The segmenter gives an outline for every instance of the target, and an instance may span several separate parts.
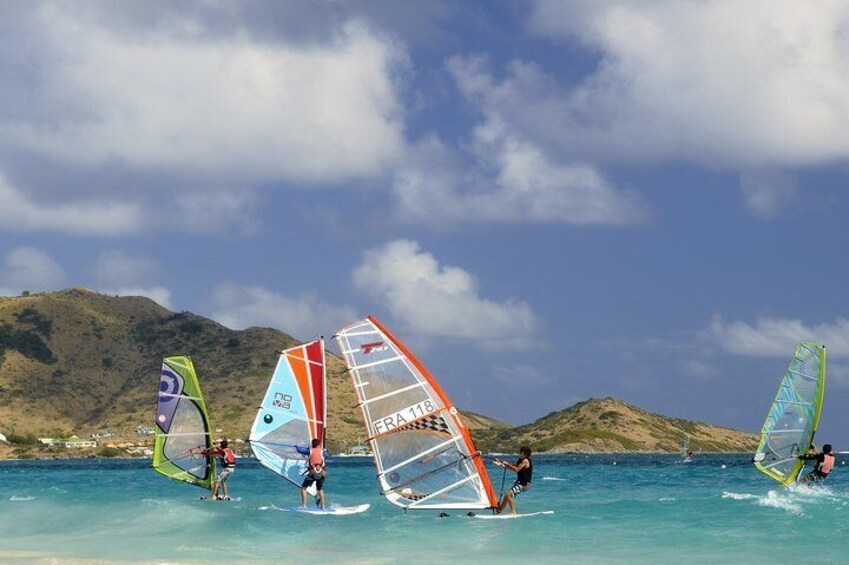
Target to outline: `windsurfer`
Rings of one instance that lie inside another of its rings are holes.
[[[307,489],[315,483],[316,493],[320,509],[325,507],[325,502],[323,486],[326,475],[326,463],[320,442],[317,438],[312,440],[311,447],[308,459],[308,465],[306,475],[301,488],[301,506],[306,508]]]
[[[511,464],[505,461],[498,459],[495,460],[495,464],[517,473],[516,479],[512,487],[503,494],[496,513],[500,514],[506,506],[509,506],[512,514],[516,514],[515,497],[529,489],[531,485],[533,470],[533,463],[531,459],[531,449],[527,446],[522,446],[519,451],[519,458],[515,464]]]
[[[805,477],[800,482],[816,482],[825,480],[834,467],[835,461],[835,457],[832,453],[832,446],[824,443],[821,454],[816,452],[798,456],[798,459],[808,461],[816,461],[814,469]]]
[[[222,439],[218,447],[208,450],[204,450],[199,453],[202,455],[207,456],[211,455],[219,458],[219,464],[221,469],[216,478],[210,498],[214,500],[230,500],[227,482],[234,472],[236,461],[235,455],[229,445],[228,440]],[[223,494],[219,497],[219,490],[222,486]]]

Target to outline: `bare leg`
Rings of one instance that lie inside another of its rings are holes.
[[[301,491],[301,507],[305,509],[306,505],[307,492],[306,488],[302,488]]]
[[[514,500],[512,493],[508,493],[507,498],[506,496],[506,501],[510,508],[511,512],[511,514],[516,514],[516,508]]]
[[[326,508],[325,507],[325,499],[323,490],[319,490],[317,494],[319,501],[319,507],[322,509]]]
[[[223,494],[225,498],[228,498],[229,496],[228,484],[226,482],[224,483],[223,484]]]
[[[211,498],[216,499],[218,494],[220,483],[220,482],[216,480],[216,481],[213,488]]]

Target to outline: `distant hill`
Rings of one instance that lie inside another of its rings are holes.
[[[480,449],[512,452],[516,451],[519,445],[527,444],[534,452],[679,452],[685,434],[690,434],[690,449],[711,452],[754,451],[760,436],[729,428],[677,418],[671,418],[644,410],[614,398],[585,400],[563,410],[553,412],[529,424],[503,429],[489,429],[478,432]]]
[[[20,441],[37,437],[85,436],[107,428],[117,435],[108,441],[138,441],[136,427],[153,425],[161,359],[167,355],[190,354],[199,376],[217,437],[245,438],[274,367],[278,351],[299,343],[292,337],[274,329],[252,328],[242,331],[231,330],[211,320],[186,312],[174,313],[143,297],[113,297],[78,288],[18,297],[0,297],[0,432]],[[693,448],[709,451],[751,450],[757,442],[755,436],[734,430],[656,415],[614,399],[592,399],[518,427],[471,412],[463,412],[464,419],[482,451],[514,451],[520,443],[529,443],[535,451],[677,451],[684,433],[691,433]],[[331,452],[343,451],[364,441],[366,435],[354,390],[341,359],[329,353],[327,360],[328,386],[328,445]],[[0,456],[44,456],[43,450],[26,446],[9,448],[0,442]]]
[[[135,438],[137,425],[152,426],[161,359],[167,355],[188,354],[193,358],[217,437],[245,438],[278,357],[276,352],[299,343],[293,337],[275,330],[256,327],[237,332],[205,318],[186,312],[174,313],[143,297],[113,297],[78,288],[63,291],[0,299],[0,431],[7,434],[65,437],[74,432],[81,436],[106,428],[125,438]],[[360,415],[353,408],[357,401],[341,359],[328,355],[328,419],[333,423],[328,440],[332,449],[344,449],[364,434]]]

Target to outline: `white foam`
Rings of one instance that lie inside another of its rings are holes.
[[[726,498],[736,500],[740,500],[759,499],[760,497],[756,495],[745,493],[722,492],[722,498]]]
[[[661,501],[677,501],[677,498],[673,497],[662,497],[657,500]]]
[[[30,496],[18,496],[14,495],[9,498],[10,502],[11,501],[19,502],[35,500],[36,497]]]
[[[793,496],[788,496],[784,493],[780,493],[776,491],[769,491],[766,496],[759,499],[758,504],[762,506],[778,508],[799,515],[803,514],[801,504],[795,501]]]
[[[554,481],[565,481],[567,480],[562,478],[556,477],[545,476],[541,478],[543,479],[541,480]]]

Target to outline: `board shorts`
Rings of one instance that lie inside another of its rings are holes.
[[[314,482],[318,491],[323,490],[323,485],[325,478],[324,474],[323,476],[317,477],[307,476],[304,480],[302,484],[302,488],[305,489],[309,488]]]
[[[220,472],[217,477],[218,482],[222,483],[222,484],[226,482],[230,478],[234,471],[234,467],[225,467]]]
[[[530,488],[530,484],[524,485],[516,481],[510,489],[510,491],[514,498],[520,494],[521,494]]]

